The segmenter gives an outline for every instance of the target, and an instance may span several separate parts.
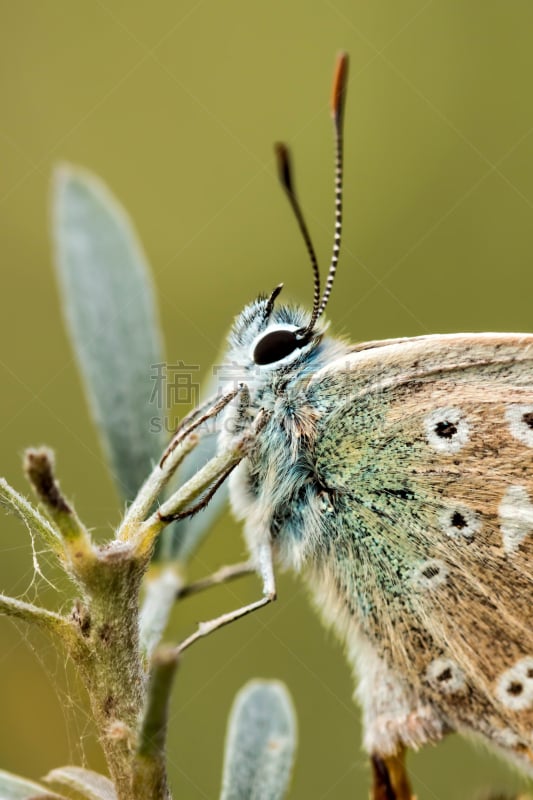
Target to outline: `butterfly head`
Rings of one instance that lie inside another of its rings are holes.
[[[268,297],[262,296],[247,306],[237,318],[230,334],[230,359],[239,363],[246,363],[251,369],[268,370],[295,368],[310,359],[319,346],[324,334],[325,326],[322,322],[317,322],[312,330],[308,329],[309,311],[294,305],[275,304],[275,300],[282,288],[281,284]]]

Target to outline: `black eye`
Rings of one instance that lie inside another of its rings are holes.
[[[274,363],[284,358],[305,344],[305,340],[297,338],[296,331],[280,329],[265,334],[257,343],[253,352],[253,358],[255,363],[259,365],[265,365]]]

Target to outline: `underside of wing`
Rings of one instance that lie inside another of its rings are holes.
[[[318,427],[314,458],[317,477],[327,489],[335,510],[335,524],[329,524],[328,562],[338,591],[364,632],[394,671],[439,711],[451,728],[476,732],[525,763],[533,763],[533,633],[530,614],[533,601],[533,335],[490,335],[409,340],[358,352],[315,377],[310,388],[315,406],[321,399],[326,410]]]

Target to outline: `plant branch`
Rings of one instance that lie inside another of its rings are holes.
[[[137,754],[146,757],[155,757],[164,750],[169,698],[178,662],[175,647],[162,647],[154,654],[147,692],[146,704],[138,739]]]
[[[72,563],[77,568],[92,563],[95,557],[90,536],[86,528],[81,522],[72,506],[63,495],[54,474],[54,460],[53,453],[45,447],[37,449],[29,449],[25,452],[24,463],[24,470],[37,495],[45,507],[48,514],[59,530]]]
[[[117,540],[127,541],[133,538],[138,527],[145,519],[156,500],[186,456],[191,452],[198,443],[199,439],[196,435],[192,435],[180,443],[168,456],[162,464],[158,463],[139,491],[129,508],[117,532]]]
[[[0,594],[0,614],[11,616],[29,623],[34,623],[52,632],[61,634],[68,630],[72,633],[72,626],[66,618],[56,613],[15,598]]]
[[[191,518],[205,508],[206,508],[211,500],[228,478],[239,462],[234,463],[219,476],[216,481],[210,485],[208,489],[195,504],[188,506],[185,510],[175,513],[167,515],[160,514],[162,521],[168,524],[169,522],[181,520],[187,518]]]
[[[170,695],[178,661],[174,648],[160,648],[154,655],[146,696],[144,712],[139,733],[137,748],[134,764],[134,786],[141,797],[143,790],[147,796],[171,798],[166,782],[165,749]]]
[[[239,463],[245,455],[243,446],[240,441],[237,446],[226,453],[218,455],[213,458],[154,512],[139,529],[136,538],[135,547],[139,556],[149,554],[157,537],[167,524],[205,491],[230,468]],[[170,460],[174,454],[170,454],[168,461]]]
[[[20,494],[12,487],[7,482],[4,478],[0,478],[0,504],[10,511],[17,515],[31,530],[40,536],[49,549],[53,551],[59,558],[64,558],[64,550],[59,533],[51,524],[24,496]]]
[[[164,631],[176,599],[180,594],[183,582],[181,576],[173,565],[148,575],[145,582],[145,598],[139,616],[139,639],[141,650],[147,658],[150,658],[155,648],[159,643]]]

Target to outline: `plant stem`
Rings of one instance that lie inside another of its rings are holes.
[[[191,435],[171,452],[162,467],[160,463],[156,465],[131,504],[117,532],[117,540],[126,541],[131,539],[139,524],[142,523],[163,490],[175,472],[177,468],[198,443],[197,435]]]
[[[83,572],[94,559],[94,553],[90,536],[86,528],[81,522],[72,506],[63,495],[54,474],[54,459],[52,451],[46,448],[28,449],[25,454],[24,463],[25,472],[37,495],[45,507],[48,514],[57,527],[61,535],[65,551],[69,557],[70,565],[74,574],[78,576]]]
[[[64,558],[64,551],[61,539],[58,532],[24,496],[20,494],[12,487],[7,482],[4,478],[0,478],[0,504],[6,507],[10,511],[14,513],[29,527],[31,531],[39,535],[48,548],[60,558]]]
[[[175,565],[170,565],[162,569],[157,570],[151,569],[148,574],[145,581],[145,595],[139,618],[139,630],[141,650],[147,659],[150,658],[155,648],[159,643],[167,624],[169,616],[175,604],[176,597],[180,595],[183,580]]]
[[[111,777],[115,785],[118,800],[167,800],[167,795],[155,793],[143,795],[135,792],[133,784],[133,758],[140,717],[144,703],[146,677],[139,649],[138,630],[138,609],[139,587],[147,564],[132,557],[131,548],[113,543],[97,552],[95,567],[85,576],[87,595],[85,601],[88,619],[85,626],[86,655],[75,646],[70,653],[79,670],[88,693],[94,718]]]
[[[66,618],[56,613],[15,598],[0,594],[0,613],[17,618],[30,623],[34,623],[50,631],[61,634],[68,630],[72,631],[72,625]]]
[[[154,469],[130,507],[114,539],[101,547],[93,545],[90,535],[61,491],[54,474],[52,453],[44,448],[27,451],[25,465],[27,475],[52,521],[52,525],[4,481],[0,482],[0,502],[17,513],[30,528],[37,530],[49,548],[57,554],[66,574],[75,581],[81,592],[70,618],[0,594],[0,612],[39,625],[60,636],[88,692],[93,718],[118,800],[171,800],[166,771],[165,746],[168,703],[180,648],[156,651],[149,674],[147,668],[150,654],[159,642],[170,612],[181,591],[181,578],[177,570],[165,569],[149,585],[143,612],[139,614],[139,594],[156,538],[174,515],[192,508],[195,501],[208,493],[243,458],[250,443],[250,434],[245,434],[231,450],[212,459],[154,512],[150,513],[157,498],[179,464],[196,444],[197,436],[188,434]],[[247,564],[225,569],[188,589],[189,593],[251,571]],[[189,642],[208,632],[206,627],[190,638]],[[218,626],[226,621],[224,617],[216,621]]]
[[[141,796],[152,797],[147,792],[157,787],[158,795],[170,799],[169,790],[165,780],[166,740],[169,698],[178,661],[174,648],[161,648],[154,655],[146,696],[146,704],[139,734],[137,750],[134,766],[134,784],[136,792],[141,792]]]
[[[236,465],[242,460],[244,454],[242,446],[236,446],[233,450],[216,456],[212,459],[153,513],[138,529],[135,539],[135,544],[138,555],[150,554],[157,536],[175,515],[181,512],[204,492],[219,478],[227,472],[229,468]]]

